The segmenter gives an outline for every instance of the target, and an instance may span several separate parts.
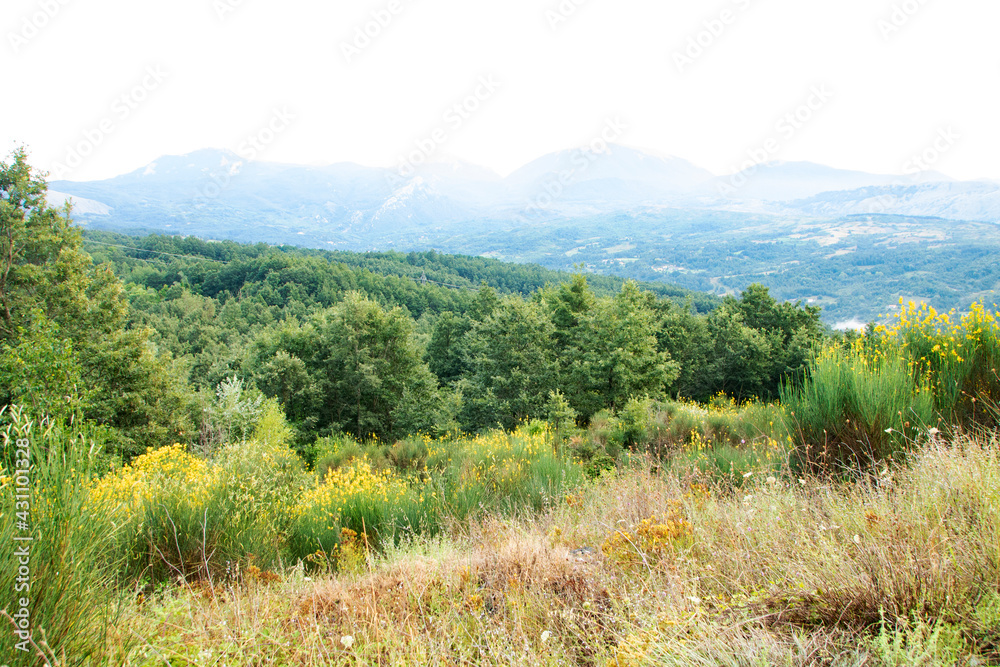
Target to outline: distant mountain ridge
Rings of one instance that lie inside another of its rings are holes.
[[[313,166],[247,161],[232,152],[208,149],[181,156],[164,156],[139,169],[101,182],[51,182],[50,201],[73,200],[76,219],[89,228],[131,233],[155,231],[206,238],[347,250],[436,250],[522,262],[534,262],[551,269],[587,271],[669,283],[716,294],[732,294],[757,281],[771,286],[777,297],[821,304],[830,323],[865,321],[892,310],[900,297],[931,300],[942,311],[1000,292],[1000,265],[992,259],[1000,250],[1000,184],[989,181],[955,181],[929,171],[913,176],[868,174],[804,162],[774,162],[721,178],[683,159],[659,157],[614,144],[604,153],[577,148],[542,156],[505,177],[466,163],[432,163],[408,174],[349,163]]]
[[[405,177],[392,170],[341,163],[321,167],[247,161],[228,150],[205,149],[181,156],[164,156],[135,171],[107,180],[86,182],[58,181],[51,183],[53,201],[75,200],[79,218],[98,226],[156,225],[182,233],[204,233],[220,222],[238,216],[247,222],[314,238],[328,236],[322,243],[335,245],[365,243],[370,232],[380,236],[401,229],[473,224],[485,220],[535,222],[584,215],[607,214],[649,207],[749,212],[827,217],[862,214],[917,215],[986,222],[1000,222],[1000,184],[988,181],[958,182],[931,171],[913,177],[881,175],[838,169],[807,162],[770,162],[730,176],[717,176],[681,158],[663,158],[614,144],[603,154],[584,149],[559,151],[534,160],[504,178],[484,168],[462,163],[432,163]]]

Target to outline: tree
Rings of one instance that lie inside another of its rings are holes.
[[[645,295],[633,281],[627,281],[620,293],[610,299],[601,299],[581,320],[578,334],[572,348],[564,354],[565,371],[568,376],[570,402],[583,418],[588,419],[603,407],[618,411],[631,397],[642,396],[657,398],[665,396],[667,388],[680,373],[678,364],[670,359],[669,353],[659,350],[654,333],[657,329],[657,316]]]
[[[656,331],[658,349],[666,352],[680,365],[680,373],[670,388],[671,395],[706,401],[712,394],[712,379],[708,373],[713,357],[713,344],[706,317],[694,312],[690,303],[680,306],[668,300],[659,300],[655,305],[659,321]]]
[[[493,310],[492,314],[474,325],[469,334],[470,377],[464,385],[463,425],[474,430],[499,426],[509,429],[531,416],[543,416],[549,393],[558,387],[558,365],[552,346],[553,324],[539,303],[516,297],[505,297]]]
[[[80,233],[70,222],[68,206],[60,211],[48,206],[46,201],[47,185],[42,176],[31,170],[24,147],[14,151],[12,163],[0,162],[0,340],[10,341],[19,337],[19,329],[30,330],[37,312],[58,324],[64,335],[74,338],[84,337],[88,331],[111,329],[121,324],[127,309],[121,284],[107,267],[93,268],[90,257],[83,251]]]
[[[435,323],[430,342],[427,348],[427,361],[430,369],[442,383],[451,383],[465,374],[468,370],[468,355],[465,345],[466,341],[465,334],[470,330],[472,323],[469,318],[446,311],[440,315]]]
[[[185,386],[178,383],[167,359],[154,357],[148,344],[148,330],[126,328],[128,307],[122,283],[107,266],[95,267],[83,249],[81,234],[69,219],[69,206],[57,211],[46,203],[47,183],[29,166],[25,149],[15,149],[10,162],[0,162],[0,346],[2,350],[0,404],[21,403],[31,408],[34,416],[67,417],[71,414],[112,428],[112,447],[127,457],[157,445],[186,438],[194,433],[188,412],[191,403]]]

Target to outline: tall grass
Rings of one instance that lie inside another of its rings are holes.
[[[30,419],[15,405],[0,413],[6,423],[2,431],[4,471],[0,472],[0,542],[0,604],[5,611],[0,615],[0,653],[5,664],[50,665],[115,664],[121,651],[127,652],[133,640],[117,628],[123,597],[120,557],[114,552],[115,526],[103,505],[92,503],[88,488],[102,466],[100,433],[90,429]],[[17,504],[13,450],[19,440],[30,443],[29,495],[28,506]],[[27,638],[18,636],[11,616],[19,614],[21,598],[27,599],[31,634],[27,653],[15,647]],[[26,560],[16,550],[25,545],[31,554]],[[27,577],[18,568],[27,565]],[[28,536],[30,541],[14,540]]]
[[[379,548],[413,535],[436,535],[451,521],[461,521],[486,512],[514,513],[519,510],[540,511],[583,479],[582,467],[555,452],[553,435],[546,425],[534,422],[511,433],[497,431],[471,437],[453,435],[438,439],[421,435],[388,448],[347,442],[322,456],[327,471],[324,477],[303,495],[298,507],[289,550],[294,558],[317,558],[336,553],[345,535],[357,534],[366,545]],[[400,466],[389,465],[392,458],[404,463]]]
[[[927,305],[916,306],[913,302],[903,305],[894,322],[876,327],[872,333],[845,347],[831,345],[817,354],[802,382],[783,386],[780,399],[792,418],[802,445],[800,457],[809,464],[825,467],[858,469],[903,452],[908,444],[926,437],[930,431],[953,426],[968,428],[976,424],[995,425],[997,414],[989,410],[1000,397],[1000,378],[996,370],[1000,357],[1000,323],[996,314],[975,303],[965,315],[939,314]]]
[[[801,454],[805,461],[827,468],[841,466],[852,468],[870,467],[873,463],[903,452],[905,446],[919,434],[938,423],[933,393],[926,380],[914,376],[909,360],[883,345],[872,348],[862,340],[847,349],[832,347],[822,351],[810,364],[808,377],[800,387],[785,385],[782,391],[782,402],[795,423],[802,446]]]

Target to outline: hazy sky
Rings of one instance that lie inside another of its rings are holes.
[[[376,166],[397,166],[400,158],[448,157],[486,166],[504,174],[547,152],[584,145],[615,124],[617,141],[658,154],[683,157],[718,174],[734,172],[748,159],[808,160],[846,168],[893,174],[927,166],[958,178],[1000,178],[1000,39],[1000,3],[995,0],[530,0],[282,0],[2,0],[0,60],[5,82],[0,111],[0,151],[27,143],[35,165],[74,180],[104,178],[137,168],[163,155],[221,146],[261,160],[315,164],[349,161]]]

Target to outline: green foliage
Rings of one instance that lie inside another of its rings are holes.
[[[550,392],[545,408],[545,417],[554,430],[556,439],[560,443],[565,440],[576,425],[577,414],[561,391],[555,390]]]
[[[17,343],[3,342],[0,351],[0,386],[5,387],[7,403],[19,403],[28,407],[33,415],[49,415],[57,421],[67,420],[72,416],[80,416],[89,393],[83,382],[83,368],[73,349],[72,341],[59,335],[59,327],[39,311],[34,314],[35,325],[29,332],[20,327]]]
[[[392,439],[422,428],[436,430],[451,427],[447,404],[414,341],[412,320],[399,308],[388,309],[358,293],[349,293],[345,300],[332,308],[318,312],[306,325],[290,324],[257,340],[248,365],[258,385],[273,396],[281,398],[284,409],[299,430],[346,431],[358,438],[374,437]]]
[[[553,325],[538,303],[507,296],[482,322],[477,322],[470,331],[470,353],[472,372],[467,384],[462,387],[465,401],[461,420],[467,428],[481,429],[497,426],[510,430],[533,415],[541,416],[540,411],[550,392],[559,386],[559,368],[552,345]]]
[[[205,409],[206,415],[201,428],[201,444],[208,452],[225,443],[236,441],[245,441],[261,414],[264,397],[258,391],[245,391],[244,384],[240,378],[232,377],[221,381],[215,391],[215,400]]]
[[[961,628],[941,621],[929,622],[916,618],[912,622],[905,619],[898,619],[894,625],[883,619],[879,627],[879,632],[872,641],[872,647],[879,660],[887,667],[908,667],[912,665],[931,665],[947,667],[963,664],[962,657],[967,651],[967,646],[962,634]]]
[[[50,414],[57,418],[76,417],[114,428],[107,446],[127,458],[148,446],[190,436],[193,430],[189,415],[190,399],[183,384],[178,382],[168,360],[154,357],[147,345],[149,331],[125,328],[128,305],[122,283],[107,266],[95,267],[83,249],[80,233],[71,223],[68,209],[59,212],[45,204],[46,182],[30,169],[24,149],[18,149],[10,163],[0,162],[0,378],[0,405],[18,403],[29,408],[36,420]]]
[[[4,468],[0,473],[0,536],[5,546],[0,552],[0,607],[0,653],[13,664],[20,655],[24,665],[60,664],[72,665],[114,664],[118,659],[113,652],[117,641],[124,652],[135,642],[131,637],[112,637],[112,629],[120,617],[127,590],[120,585],[123,561],[114,550],[117,529],[107,509],[91,502],[89,488],[93,480],[106,468],[100,432],[90,427],[69,427],[52,421],[36,422],[19,405],[0,410]],[[10,617],[20,615],[20,598],[26,599],[32,634],[25,654],[13,648],[26,639],[15,634]],[[16,485],[18,456],[14,454],[19,442],[28,442],[28,488]],[[28,549],[27,560],[19,551]],[[16,541],[30,535],[31,541]]]
[[[430,369],[442,383],[447,383],[457,380],[468,372],[468,353],[464,345],[465,341],[464,337],[471,327],[471,319],[457,315],[447,310],[436,321],[431,339],[427,349],[426,358]]]
[[[634,395],[647,395],[654,398],[665,397],[667,388],[678,376],[679,368],[667,353],[658,349],[655,334],[655,312],[649,305],[649,301],[635,283],[628,282],[618,295],[609,300],[600,300],[580,321],[570,349],[563,354],[570,402],[585,420],[602,408],[619,409]]]
[[[250,439],[225,443],[207,460],[186,452],[180,444],[149,451],[101,480],[93,489],[93,501],[111,513],[110,520],[120,527],[117,542],[118,553],[129,562],[128,571],[132,577],[156,580],[181,577],[189,581],[205,578],[210,582],[233,572],[235,568],[253,564],[263,567],[274,566],[282,553],[294,516],[294,507],[307,481],[300,458],[288,446],[292,433],[275,401],[265,402]]]
[[[775,302],[762,287],[749,290],[745,302],[733,300],[715,320],[697,312],[704,304],[691,298],[687,309],[627,282],[614,292],[603,277],[575,275],[567,283],[543,285],[535,268],[505,267],[483,260],[428,253],[335,253],[152,236],[141,239],[96,234],[95,239],[166,254],[136,260],[130,251],[95,246],[95,253],[114,259],[116,268],[136,283],[129,290],[135,321],[155,328],[155,341],[187,364],[191,381],[207,388],[234,374],[248,378],[266,395],[278,399],[296,430],[301,452],[315,436],[346,430],[360,437],[397,438],[420,429],[439,435],[460,426],[472,432],[502,426],[508,429],[530,417],[544,417],[549,391],[560,390],[583,424],[601,409],[619,410],[632,396],[666,397],[669,393],[705,399],[725,387],[743,396],[769,392],[783,376],[801,370],[801,354],[818,330],[816,311]],[[346,316],[361,302],[375,304],[387,314],[384,321]],[[400,354],[380,346],[391,338]],[[379,341],[372,327],[385,331],[388,339]],[[488,281],[473,292],[475,279]],[[413,350],[425,364],[411,362]],[[470,288],[451,290],[437,283]],[[347,347],[356,336],[357,350]],[[752,315],[754,327],[743,321]]]
[[[803,460],[826,467],[868,468],[876,462],[902,452],[908,441],[937,422],[932,393],[929,388],[912,375],[908,360],[903,356],[866,351],[860,344],[848,350],[835,347],[824,351],[811,363],[808,378],[801,387],[790,386],[784,393],[782,402],[793,416],[805,449],[801,452]]]
[[[391,446],[371,442],[364,445],[348,441],[326,444],[333,449],[321,458],[325,461],[319,483],[304,493],[289,544],[293,556],[312,560],[335,559],[343,544],[345,527],[373,548],[417,534],[432,535],[442,530],[448,521],[463,520],[489,512],[512,513],[527,510],[539,511],[579,483],[584,475],[581,466],[556,453],[545,425],[534,423],[511,433],[492,431],[473,437],[413,437]]]

